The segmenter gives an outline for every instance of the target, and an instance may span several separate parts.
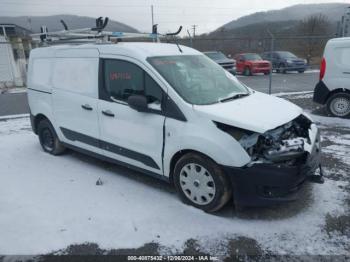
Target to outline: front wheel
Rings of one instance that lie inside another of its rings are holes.
[[[279,67],[278,72],[284,74],[286,74],[286,68],[284,64],[280,64]]]
[[[218,165],[209,158],[199,154],[194,153],[190,153],[185,155],[179,160],[175,166],[174,175],[174,183],[180,197],[185,203],[208,212],[214,212],[219,210],[227,203],[231,196],[231,186],[229,180]]]
[[[336,93],[329,98],[327,102],[327,110],[330,115],[337,117],[347,118],[350,117],[350,94],[346,93]]]
[[[251,76],[252,74],[251,69],[248,67],[247,66],[244,70],[243,74],[246,76]]]
[[[38,128],[38,134],[40,143],[44,151],[48,153],[53,155],[57,155],[62,154],[65,150],[65,148],[59,140],[53,127],[51,123],[46,119],[39,121]]]

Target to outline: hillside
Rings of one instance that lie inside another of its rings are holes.
[[[42,25],[46,25],[50,31],[62,30],[63,28],[60,22],[61,18],[66,22],[70,29],[92,27],[95,25],[95,18],[82,16],[70,15],[55,15],[51,16],[35,16],[27,17],[29,16],[11,17],[0,17],[0,23],[9,23],[16,24],[22,27],[27,28],[35,32],[40,32],[40,28]],[[110,20],[106,29],[110,31],[136,32],[136,29],[127,25],[116,21]]]
[[[349,4],[339,3],[329,3],[327,4],[304,4],[296,5],[282,9],[278,10],[274,10],[265,12],[260,12],[245,16],[238,19],[230,22],[217,29],[218,32],[224,28],[224,30],[229,30],[254,24],[283,21],[296,20],[300,20],[304,19],[309,16],[315,14],[323,14],[327,16],[331,22],[339,21],[341,17],[344,13]]]

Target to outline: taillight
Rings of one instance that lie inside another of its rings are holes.
[[[325,58],[323,58],[321,63],[320,72],[320,81],[323,80],[324,77],[326,72],[326,62]]]

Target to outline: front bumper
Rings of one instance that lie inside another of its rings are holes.
[[[236,72],[236,67],[235,66],[233,67],[224,67],[223,65],[223,68],[229,72],[234,75],[236,75],[237,71]]]
[[[320,166],[321,151],[320,146],[320,135],[318,131],[312,147],[311,153],[305,152],[305,156],[295,166],[288,166],[284,164],[256,164],[250,167],[239,168],[229,167],[222,167],[226,173],[230,178],[233,188],[233,194],[235,205],[242,206],[268,206],[295,200],[298,198],[298,192],[306,181],[310,180],[315,181],[314,173]]]
[[[270,67],[260,67],[262,68],[257,67],[253,67],[252,70],[252,72],[253,74],[258,73],[270,73]]]
[[[306,71],[308,67],[306,64],[302,65],[298,64],[287,64],[286,68],[284,69],[287,71]]]

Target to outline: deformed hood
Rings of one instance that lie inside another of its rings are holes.
[[[264,133],[291,121],[297,117],[302,113],[302,109],[292,103],[280,98],[258,92],[255,92],[248,96],[227,102],[210,105],[194,105],[193,108],[197,113],[214,121],[259,133]]]

